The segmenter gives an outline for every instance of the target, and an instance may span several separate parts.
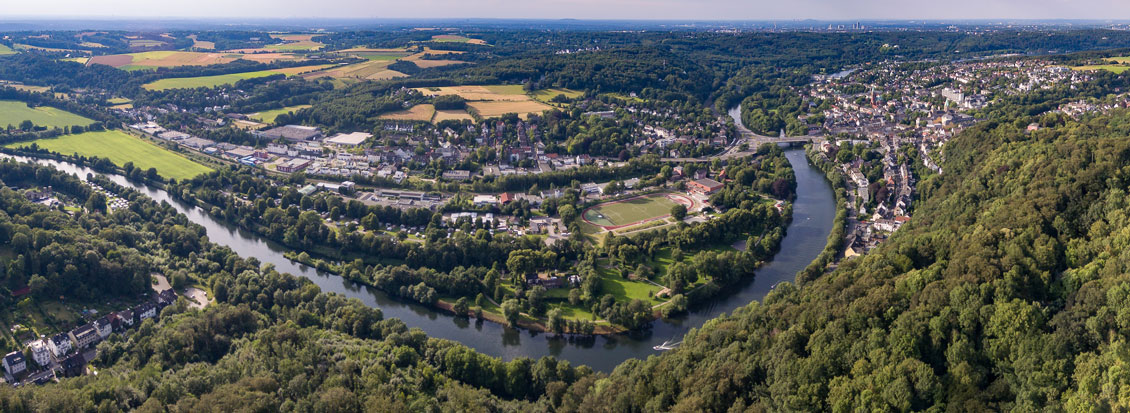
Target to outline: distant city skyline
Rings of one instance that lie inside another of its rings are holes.
[[[363,0],[202,0],[159,2],[148,0],[42,0],[38,1],[9,1],[0,14],[0,20],[31,17],[52,18],[131,18],[154,17],[203,18],[417,18],[644,19],[711,20],[790,20],[805,19],[828,20],[932,20],[982,19],[1130,19],[1130,2],[1114,0],[953,0],[947,1],[925,0],[789,0],[553,0],[539,1],[517,0],[417,0],[413,1]]]

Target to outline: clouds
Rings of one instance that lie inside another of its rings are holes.
[[[103,17],[255,17],[278,18],[302,17],[375,18],[568,18],[591,19],[689,19],[734,20],[818,19],[829,20],[852,19],[965,19],[988,18],[1033,19],[1130,19],[1130,3],[1122,0],[767,0],[411,0],[170,0],[164,1],[142,0],[2,0],[4,16]]]

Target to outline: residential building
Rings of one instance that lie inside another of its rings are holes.
[[[100,341],[108,338],[113,331],[111,318],[109,316],[105,316],[93,322],[92,324],[100,338]]]
[[[44,340],[34,340],[29,346],[32,352],[33,359],[38,366],[49,366],[51,363],[51,352]]]
[[[134,310],[135,319],[135,323],[139,323],[147,319],[154,318],[157,316],[157,309],[155,304],[147,301],[137,306]]]
[[[448,171],[444,171],[442,175],[443,178],[448,180],[463,181],[467,181],[470,177],[470,171],[464,170],[452,170]]]
[[[85,348],[100,341],[101,338],[98,332],[92,324],[87,324],[71,330],[70,337],[74,344],[75,348],[80,349]]]
[[[61,357],[71,351],[72,345],[69,336],[65,333],[58,333],[47,340],[47,345],[56,357]]]
[[[81,353],[76,353],[65,358],[60,361],[60,365],[62,368],[62,375],[66,377],[74,377],[81,376],[85,370],[85,359]]]
[[[118,316],[123,327],[133,327],[135,320],[134,311],[131,309],[127,309],[116,313]]]
[[[7,354],[3,359],[2,363],[5,370],[13,377],[18,377],[27,371],[26,361],[21,351],[14,351]]]

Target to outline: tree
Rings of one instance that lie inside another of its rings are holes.
[[[577,305],[581,300],[581,296],[582,294],[579,288],[572,288],[569,292],[568,299],[569,303],[573,305]]]
[[[94,191],[88,198],[84,206],[88,211],[93,212],[100,212],[104,213],[107,212],[107,199],[105,195],[100,192]]]
[[[556,333],[560,333],[564,331],[566,321],[562,315],[562,311],[558,308],[554,308],[548,311],[548,320],[547,325],[549,330]]]
[[[469,306],[468,301],[466,297],[460,297],[453,306],[453,310],[458,316],[462,317],[467,315],[469,311]]]
[[[516,326],[520,318],[520,305],[517,299],[507,299],[502,304],[502,308],[503,314],[509,326],[513,327]]]
[[[684,219],[687,214],[687,210],[686,206],[681,204],[676,204],[678,205],[673,206],[670,213],[673,218],[680,221]]]
[[[38,274],[32,276],[28,283],[28,285],[32,293],[38,296],[43,295],[47,290],[49,284],[46,278]]]

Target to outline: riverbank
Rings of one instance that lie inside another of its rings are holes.
[[[793,220],[788,226],[778,254],[758,270],[757,276],[727,288],[708,305],[691,307],[684,315],[653,322],[646,331],[587,337],[564,336],[510,328],[496,323],[467,322],[465,318],[455,317],[434,308],[392,297],[383,291],[287,259],[283,254],[288,248],[241,228],[211,217],[202,209],[173,198],[169,193],[154,187],[136,184],[119,175],[106,175],[115,183],[135,189],[159,202],[167,202],[192,222],[204,228],[210,240],[230,248],[241,256],[254,257],[264,264],[272,264],[279,271],[307,279],[322,290],[360,301],[369,306],[379,308],[385,318],[398,318],[410,327],[419,328],[430,337],[460,342],[484,354],[508,360],[521,357],[534,358],[553,356],[576,365],[587,365],[598,371],[608,372],[629,358],[642,359],[659,353],[654,347],[670,340],[677,341],[691,329],[698,327],[722,314],[729,313],[762,299],[780,283],[794,281],[798,273],[818,255],[826,243],[835,214],[834,191],[822,172],[811,165],[802,150],[788,149],[785,156],[793,167],[797,182],[796,199],[793,204]],[[20,161],[48,164],[84,179],[88,175],[100,172],[65,162],[20,157]]]
[[[817,152],[814,145],[808,145],[805,149],[806,158],[824,173],[825,177],[835,187],[836,209],[836,214],[831,232],[828,237],[824,250],[797,277],[799,284],[814,280],[822,275],[835,265],[841,258],[845,242],[848,215],[845,181],[843,176],[834,163],[821,153]]]

